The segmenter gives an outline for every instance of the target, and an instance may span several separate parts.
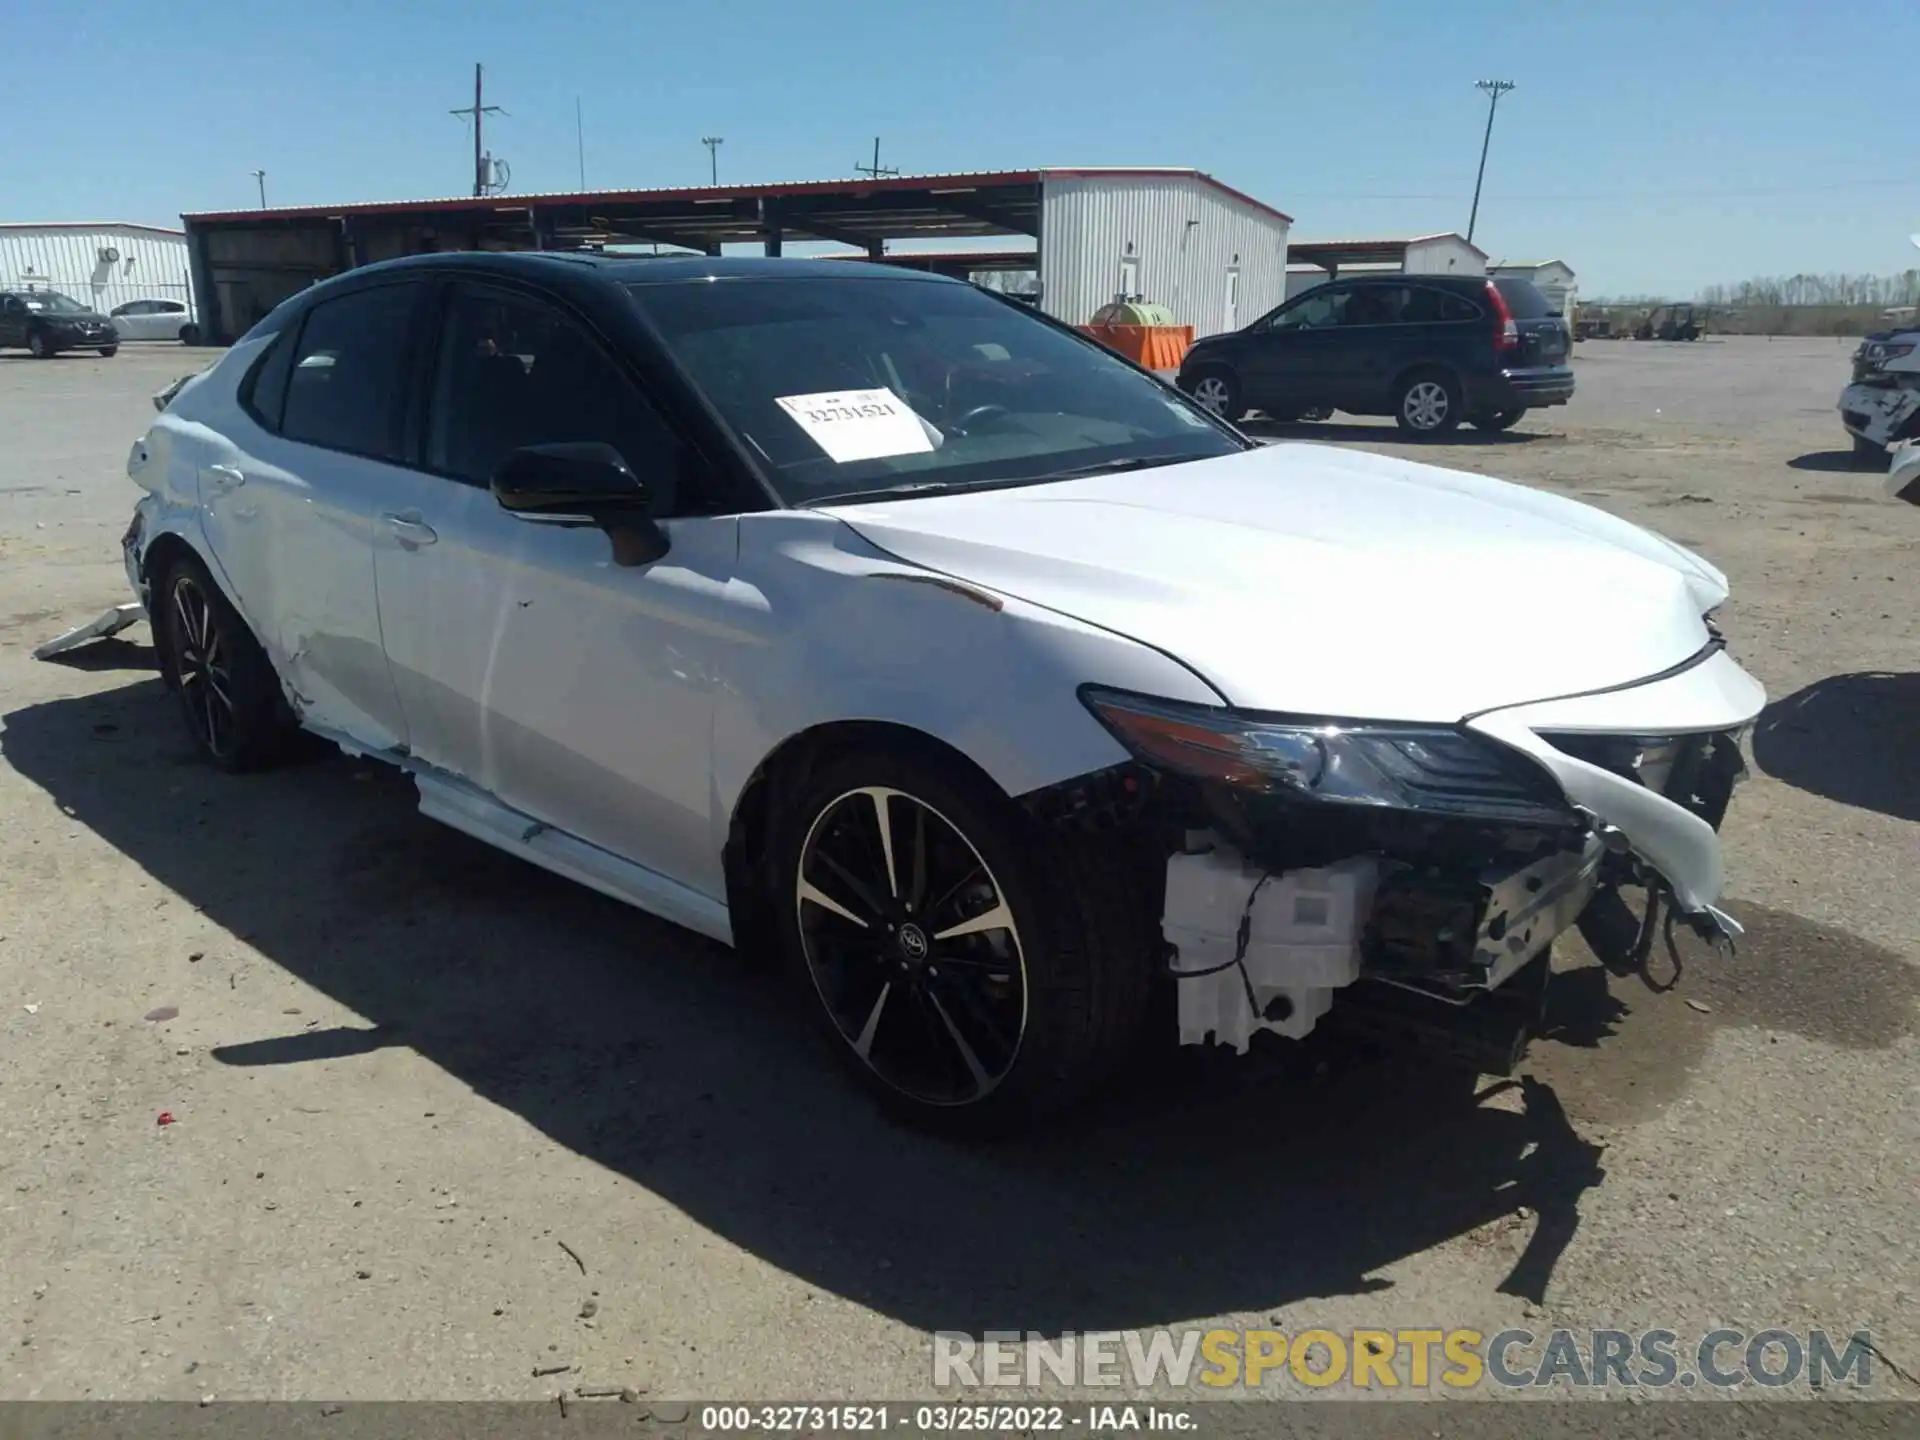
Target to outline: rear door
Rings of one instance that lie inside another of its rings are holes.
[[[1416,362],[1421,345],[1421,327],[1408,319],[1410,287],[1404,284],[1369,282],[1356,286],[1341,316],[1336,343],[1328,349],[1324,374],[1332,405],[1354,413],[1380,412],[1390,407],[1389,385],[1409,365]]]
[[[26,345],[25,325],[27,312],[23,302],[14,294],[0,295],[0,346],[17,347]]]
[[[404,279],[348,292],[310,307],[294,331],[283,332],[239,389],[240,410],[229,422],[205,428],[198,469],[202,523],[217,565],[307,723],[380,751],[405,744],[404,722],[380,640],[372,551],[373,518],[407,476],[398,466],[404,389],[416,310],[426,288],[417,280]]]
[[[1571,338],[1560,310],[1531,281],[1517,278],[1499,278],[1492,282],[1503,297],[1519,331],[1521,344],[1518,353],[1507,360],[1505,368],[1534,368],[1567,364]]]

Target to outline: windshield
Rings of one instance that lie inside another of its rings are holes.
[[[762,463],[777,492],[789,505],[869,498],[892,492],[1038,483],[1089,470],[1135,468],[1225,455],[1247,447],[1183,399],[1100,350],[966,284],[850,277],[701,281],[634,285],[630,291],[681,364]]]
[[[35,291],[22,294],[20,298],[29,310],[44,313],[67,314],[88,314],[88,308],[60,293],[49,291]]]
[[[1534,320],[1558,316],[1560,312],[1538,287],[1528,280],[1515,278],[1498,278],[1493,282],[1499,290],[1515,320]]]

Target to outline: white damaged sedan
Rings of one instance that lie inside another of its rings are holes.
[[[1548,948],[1610,879],[1643,882],[1703,935],[1728,935],[1718,830],[1763,695],[1712,627],[1726,579],[1697,555],[1593,508],[1500,481],[1318,445],[1257,446],[1162,383],[1019,304],[927,275],[839,262],[432,255],[358,269],[288,300],[194,382],[171,390],[128,466],[144,494],[124,543],[128,574],[153,619],[161,668],[204,755],[232,771],[269,764],[301,729],[411,773],[427,816],[705,935],[786,961],[830,1045],[879,1098],[925,1123],[1004,1128],[1070,1104],[1107,1076],[1167,992],[1181,1041],[1244,1048],[1258,1031],[1299,1038],[1330,1018],[1444,1038],[1487,1069],[1512,1060],[1545,991]]]

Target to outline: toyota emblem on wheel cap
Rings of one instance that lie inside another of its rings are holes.
[[[901,927],[898,933],[898,944],[902,953],[907,959],[917,961],[926,959],[930,951],[930,944],[924,931],[918,925],[908,924]]]

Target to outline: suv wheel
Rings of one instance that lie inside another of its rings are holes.
[[[866,750],[826,764],[809,777],[776,824],[775,905],[786,951],[829,1045],[880,1103],[914,1123],[940,1130],[979,1133],[1020,1128],[1079,1099],[1123,1057],[1139,1030],[1151,976],[1153,930],[1143,925],[1115,864],[1102,865],[1036,831],[1024,813],[989,787],[913,753]]]
[[[1438,370],[1416,371],[1403,381],[1395,402],[1394,416],[1401,430],[1424,437],[1438,436],[1451,432],[1462,420],[1462,401],[1456,384],[1445,372]]]
[[[1200,370],[1191,379],[1188,392],[1195,401],[1210,412],[1230,422],[1236,421],[1244,414],[1239,381],[1233,372],[1222,366]]]
[[[28,348],[33,357],[39,359],[51,359],[56,352],[51,340],[43,329],[36,328],[28,335]]]

